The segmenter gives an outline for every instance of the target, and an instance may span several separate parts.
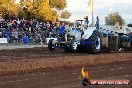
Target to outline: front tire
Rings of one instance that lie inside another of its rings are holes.
[[[55,49],[55,45],[53,43],[54,40],[52,38],[50,41],[49,39],[48,48],[50,51],[54,51]]]

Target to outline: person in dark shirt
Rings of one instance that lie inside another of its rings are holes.
[[[95,24],[96,29],[99,29],[99,17],[97,15],[96,20],[96,26]]]

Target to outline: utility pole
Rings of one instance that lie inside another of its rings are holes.
[[[92,8],[92,26],[94,26],[94,4],[93,6],[94,2],[95,1],[91,0]]]
[[[94,0],[89,0],[89,2],[88,6],[90,9],[92,17],[92,26],[94,26]]]

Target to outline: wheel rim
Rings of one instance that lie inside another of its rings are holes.
[[[73,45],[73,49],[76,50],[77,50],[77,42],[74,42]]]
[[[101,45],[100,42],[102,40],[98,37],[97,36],[96,45],[96,49],[100,50]]]

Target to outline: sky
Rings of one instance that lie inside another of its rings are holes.
[[[104,17],[113,12],[119,12],[119,13],[125,20],[127,24],[130,23],[132,23],[132,0],[94,0],[94,18],[96,18],[96,16],[99,16],[100,20],[100,22],[102,25],[105,24]],[[89,9],[88,10],[88,6],[89,0],[67,0],[67,7],[66,9],[71,12],[72,15],[69,20],[74,22],[76,20],[83,19],[84,16],[89,16],[90,23],[91,21],[91,13]]]
[[[94,18],[96,18],[96,16],[99,16],[100,20],[100,24],[103,24],[101,25],[105,24],[104,17],[113,12],[119,12],[119,13],[125,20],[127,24],[130,23],[132,23],[132,0],[94,0]],[[88,10],[88,6],[89,0],[67,0],[67,6],[66,10],[70,11],[72,15],[70,15],[72,16],[68,19],[73,22],[76,20],[83,19],[85,15],[86,16],[89,16],[89,20],[91,23],[91,13],[89,9]],[[16,0],[17,2],[20,0]],[[96,22],[96,19],[95,20]]]

